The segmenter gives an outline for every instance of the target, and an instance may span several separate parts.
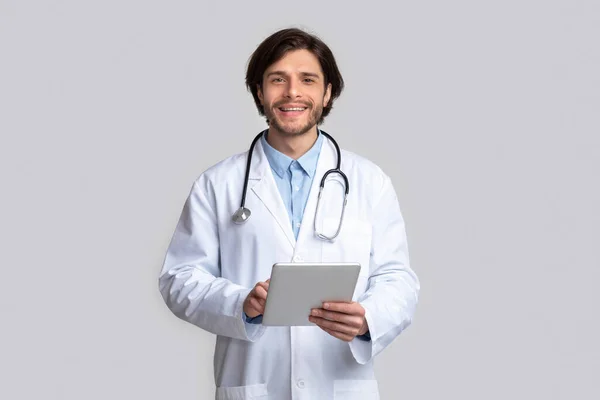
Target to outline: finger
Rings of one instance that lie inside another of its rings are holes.
[[[346,314],[353,315],[357,315],[362,317],[365,315],[365,311],[363,307],[359,303],[355,302],[323,302],[323,308],[329,311],[334,311]]]
[[[263,300],[267,298],[267,290],[260,286],[257,286],[255,289],[254,294],[255,292],[255,297],[256,297]]]
[[[264,289],[266,291],[268,291],[269,287],[269,283],[265,282],[258,282],[256,286],[256,288],[260,287]]]
[[[321,318],[333,321],[341,322],[349,325],[353,325],[362,324],[362,318],[354,315],[351,315],[333,311],[328,311],[321,309],[313,309],[311,313],[312,316],[321,317]]]
[[[322,318],[318,317],[313,317],[311,316],[308,320],[323,328],[325,328],[342,333],[354,336],[358,333],[359,328],[355,326],[352,326],[337,322],[326,320]]]
[[[250,297],[249,300],[249,304],[250,306],[254,311],[258,311],[258,308],[260,305],[257,298],[255,297]]]
[[[333,330],[326,328],[321,327],[324,331],[333,336],[341,340],[348,342],[352,341],[354,338],[354,336],[349,335]]]
[[[260,305],[259,301],[255,297],[251,297],[250,300],[250,305],[254,310],[260,314],[262,314],[264,311],[264,307]]]

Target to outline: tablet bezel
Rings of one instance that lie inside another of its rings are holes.
[[[316,325],[308,320],[311,308],[321,308],[324,301],[352,301],[360,273],[361,265],[357,262],[282,262],[273,264],[262,323],[266,326],[311,326]]]

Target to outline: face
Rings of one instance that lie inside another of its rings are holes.
[[[258,95],[271,128],[286,136],[302,135],[315,127],[322,115],[323,107],[327,105],[330,98],[331,84],[325,87],[324,75],[317,57],[307,50],[295,50],[289,52],[280,60],[268,67],[263,76],[263,85],[258,90]]]

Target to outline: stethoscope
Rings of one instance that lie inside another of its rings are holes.
[[[316,236],[323,240],[333,240],[340,234],[349,191],[349,185],[347,177],[340,169],[341,161],[341,153],[338,145],[331,135],[321,130],[318,131],[329,138],[336,148],[337,156],[337,164],[336,168],[328,170],[321,179],[315,214],[314,225],[314,229]],[[345,194],[340,219],[337,230],[333,236],[327,236],[317,230],[317,221],[319,210],[319,205],[327,176],[334,173],[338,173],[343,179],[345,184]],[[248,155],[241,204],[239,209],[233,214],[232,219],[235,224],[244,224],[251,216],[251,211],[245,207],[245,201],[248,183],[250,169],[253,151],[256,143],[267,130],[259,133],[254,139],[251,144]]]

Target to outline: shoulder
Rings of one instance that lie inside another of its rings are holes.
[[[381,175],[381,176],[385,175],[385,174],[381,167],[377,164],[371,160],[363,156],[351,151],[345,149],[341,149],[341,154],[344,161],[345,165],[350,168],[356,168],[361,170],[361,172],[369,174],[376,176]]]
[[[234,154],[223,159],[210,166],[198,174],[194,182],[200,189],[211,191],[222,184],[236,178],[241,177],[242,180],[245,173],[245,169],[248,151],[246,151]]]
[[[363,156],[351,151],[344,149],[341,150],[342,160],[342,170],[352,174],[359,178],[363,182],[368,182],[370,187],[376,192],[382,191],[386,185],[390,184],[390,178],[386,172],[377,164],[373,161]]]

